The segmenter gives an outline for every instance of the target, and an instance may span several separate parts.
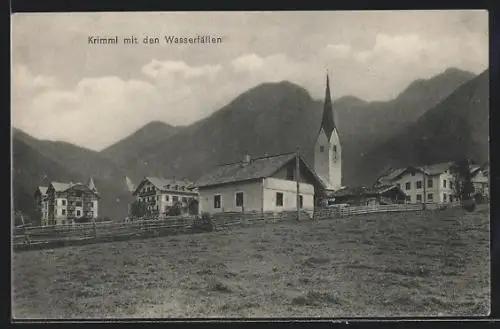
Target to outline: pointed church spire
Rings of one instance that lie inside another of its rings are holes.
[[[327,71],[326,82],[326,87],[324,105],[322,121],[321,126],[325,132],[328,138],[330,138],[333,132],[336,128],[334,119],[333,110],[330,92],[329,79],[328,73]]]
[[[90,177],[88,184],[87,184],[89,188],[93,191],[94,191],[98,190],[96,188],[92,177]]]

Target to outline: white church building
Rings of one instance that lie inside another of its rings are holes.
[[[196,183],[199,193],[199,213],[244,212],[275,212],[296,210],[297,206],[307,212],[313,211],[319,199],[323,198],[326,194],[340,188],[342,175],[341,168],[341,148],[333,111],[328,77],[327,75],[324,106],[322,119],[314,147],[314,166],[310,166],[301,156],[294,152],[255,158],[246,155],[242,161],[220,166],[202,176]]]

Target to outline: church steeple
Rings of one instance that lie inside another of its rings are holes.
[[[322,119],[321,126],[325,132],[329,140],[336,127],[333,112],[330,90],[328,73],[327,72],[326,81],[325,99],[324,104],[323,115]]]
[[[329,77],[327,73],[325,95],[323,113],[320,127],[314,149],[314,167],[316,172],[323,180],[327,189],[331,189],[335,190],[341,187],[342,177],[342,169],[341,148],[340,141],[334,115],[330,91]]]

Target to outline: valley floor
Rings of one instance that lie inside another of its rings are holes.
[[[166,237],[17,253],[13,257],[13,318],[23,318],[196,317],[304,317],[457,316],[486,315],[490,308],[490,258],[489,207],[480,207],[473,213],[466,213],[462,208],[414,213],[373,214],[319,222],[285,223],[220,232]]]

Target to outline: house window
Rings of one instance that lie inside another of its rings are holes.
[[[446,203],[447,201],[447,194],[445,193],[443,193],[443,202]]]
[[[429,193],[427,196],[427,201],[432,202],[433,200],[433,193]]]
[[[235,203],[236,201],[236,207],[243,207],[244,199],[243,192],[239,192],[237,193],[236,194],[236,198]]]
[[[398,183],[396,184],[397,188],[399,188],[400,190],[401,186],[400,183]]]
[[[447,181],[445,180],[443,180],[443,188],[446,188],[447,186]]]
[[[449,183],[449,188],[452,189],[453,189],[453,183],[451,180]]]
[[[77,206],[81,207],[82,205],[82,201],[78,201],[76,202],[76,206]]]
[[[320,146],[320,152],[324,152],[324,146]]]
[[[410,182],[406,182],[405,187],[406,190],[410,190],[411,188],[411,183]]]
[[[276,206],[280,207],[283,206],[283,193],[277,192],[276,195]]]
[[[454,202],[453,201],[453,197],[451,194],[449,198],[450,199],[450,203]],[[451,185],[451,184],[450,183],[450,185]]]
[[[61,201],[62,205],[65,206],[66,204],[66,200],[64,199],[62,200]]]
[[[299,195],[299,206],[301,210],[303,207],[303,196],[301,195]]]
[[[62,209],[62,215],[66,215],[66,210],[64,209]]]
[[[294,168],[292,167],[288,167],[287,170],[286,175],[286,179],[289,180],[294,180]]]
[[[405,201],[410,202],[411,202],[411,196],[405,196]]]
[[[333,145],[333,154],[335,161],[337,158],[337,146],[335,145]]]
[[[158,194],[156,197],[157,202],[158,201],[160,200],[160,196]]]
[[[169,201],[169,195],[165,195],[165,201]]]
[[[421,189],[422,187],[422,181],[416,181],[416,187],[417,189]]]
[[[173,202],[178,202],[179,197],[177,196],[173,196],[172,199]]]
[[[422,202],[422,195],[421,194],[417,194],[416,197],[417,202]]]
[[[81,214],[80,210],[77,210],[77,216],[79,217]]]
[[[186,197],[182,197],[182,202],[185,203],[187,202],[187,198]]]
[[[214,198],[214,208],[216,209],[220,209],[221,207],[221,196],[219,195],[215,195]]]
[[[427,187],[429,188],[433,188],[433,179],[431,178],[429,178],[427,182]]]

